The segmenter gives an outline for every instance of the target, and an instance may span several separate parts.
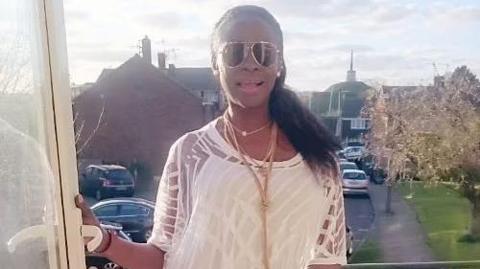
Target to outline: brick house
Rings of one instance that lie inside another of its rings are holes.
[[[172,79],[150,63],[148,57],[142,57],[137,54],[115,69],[107,69],[103,71],[97,80],[90,88],[73,99],[78,158],[80,160],[94,160],[112,163],[117,163],[128,166],[135,162],[144,166],[154,175],[160,175],[169,149],[173,142],[185,133],[203,126],[209,119],[205,117],[205,109],[200,98]]]
[[[169,64],[167,69],[165,65],[165,54],[159,52],[158,57],[158,61],[159,69],[170,78],[188,90],[193,94],[202,100],[202,103],[205,108],[205,117],[213,119],[220,115],[226,106],[223,94],[211,68],[207,67],[177,67],[173,64]]]

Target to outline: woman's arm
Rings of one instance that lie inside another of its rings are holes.
[[[94,214],[81,195],[78,195],[75,200],[77,206],[82,212],[82,216],[83,224],[88,225],[93,225],[98,227],[102,230],[103,236],[102,242],[97,249],[102,250],[107,249],[100,254],[125,268],[136,269],[162,269],[164,260],[164,252],[151,244],[145,243],[135,243],[120,239],[118,236],[108,234],[101,226]]]
[[[343,192],[341,182],[338,177],[333,177],[328,179],[326,189],[326,195],[327,201],[326,205],[328,209],[322,227],[320,234],[317,240],[317,244],[315,256],[309,263],[309,269],[336,269],[341,268],[342,265],[347,263],[346,256],[346,229],[344,209]]]
[[[138,269],[162,269],[164,260],[164,252],[153,245],[148,243],[137,243],[131,242],[121,239],[116,236],[112,236],[111,246],[102,255],[125,268]]]

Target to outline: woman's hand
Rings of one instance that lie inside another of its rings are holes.
[[[77,207],[81,210],[82,214],[82,221],[83,225],[91,225],[96,226],[101,229],[102,233],[102,240],[101,244],[97,247],[96,251],[100,250],[104,250],[106,246],[107,243],[108,245],[108,237],[109,235],[105,229],[101,227],[100,222],[88,205],[82,195],[78,194],[75,198],[75,203]],[[94,238],[91,237],[87,237],[83,239],[85,245]]]

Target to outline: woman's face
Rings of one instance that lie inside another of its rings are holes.
[[[281,64],[280,53],[275,53],[276,59],[270,66],[264,66],[257,63],[249,48],[246,58],[237,66],[233,67],[225,60],[226,56],[220,53],[216,56],[218,72],[216,72],[216,77],[220,82],[230,104],[239,106],[243,108],[256,108],[268,105],[269,96],[274,86],[277,75],[281,69]],[[235,19],[223,26],[223,30],[219,35],[219,49],[227,42],[270,42],[280,49],[280,44],[277,36],[269,24],[260,19],[245,17],[247,18]]]

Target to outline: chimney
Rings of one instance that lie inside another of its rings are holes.
[[[158,53],[158,68],[161,69],[166,69],[166,54],[164,53]]]
[[[151,42],[147,35],[146,37],[141,40],[142,45],[141,46],[142,52],[142,56],[145,60],[147,63],[152,64],[151,44]]]

